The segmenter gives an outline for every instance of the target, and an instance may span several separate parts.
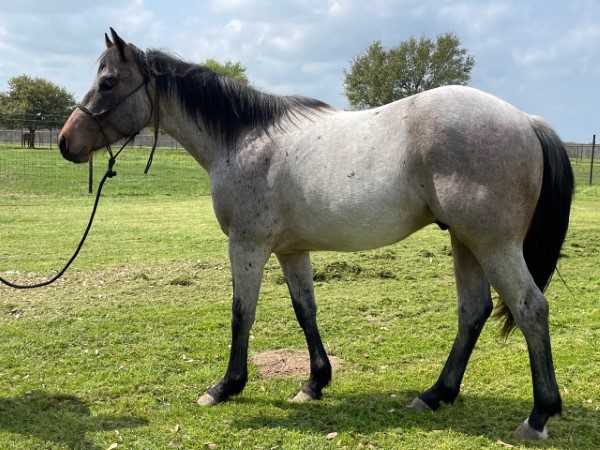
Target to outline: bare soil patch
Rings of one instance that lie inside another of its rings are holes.
[[[273,378],[277,377],[298,375],[303,376],[308,376],[310,369],[310,363],[307,351],[283,349],[270,350],[255,354],[252,358],[253,363],[257,366],[259,374],[261,378]],[[334,356],[329,356],[330,361],[333,369],[335,369],[341,365],[341,359]]]

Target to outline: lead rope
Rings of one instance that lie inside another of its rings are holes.
[[[160,120],[158,103],[159,101],[159,93],[158,89],[157,82],[155,82],[155,99],[154,103],[151,102],[152,109],[151,110],[151,114],[154,113],[154,140],[153,145],[151,151],[149,155],[148,161],[143,174],[147,174],[150,168],[153,161],[153,157],[157,146],[159,129],[159,122]],[[148,84],[146,84],[146,90],[149,98],[150,96],[148,89]]]
[[[111,156],[108,163],[108,168],[99,185],[93,207],[91,215],[82,237],[74,253],[63,268],[53,277],[46,281],[29,285],[24,285],[13,283],[1,277],[0,278],[0,282],[12,288],[21,289],[32,289],[46,286],[51,284],[60,278],[66,271],[77,257],[90,231],[95,216],[102,190],[107,179],[116,176],[116,172],[112,169],[116,161],[116,157],[128,143],[132,141],[135,135],[129,136],[129,138],[117,153],[113,156],[109,146],[107,147]]]
[[[82,237],[74,253],[63,268],[53,277],[46,281],[29,285],[22,285],[11,282],[0,276],[0,282],[10,287],[18,289],[32,289],[46,286],[51,284],[60,278],[66,271],[77,257],[89,233],[95,216],[102,190],[107,179],[116,176],[116,172],[113,169],[117,157],[121,152],[135,137],[139,133],[131,134],[116,154],[113,154],[108,138],[100,120],[101,116],[105,115],[125,101],[130,96],[138,90],[145,84],[149,99],[150,95],[148,89],[148,81],[147,77],[144,81],[124,97],[110,107],[98,113],[94,113],[79,103],[75,106],[97,123],[104,138],[105,142],[105,146],[110,156],[108,163],[108,168],[99,185],[93,207],[91,215]],[[159,125],[159,110],[158,106],[159,96],[158,89],[155,88],[155,102],[150,101],[151,105],[151,115],[154,111],[155,119],[154,141],[152,148],[144,173],[147,173],[152,163],[154,153],[157,146]]]

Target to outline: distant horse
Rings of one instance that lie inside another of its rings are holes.
[[[35,133],[26,132],[22,134],[22,147],[33,148],[35,147]]]
[[[456,399],[470,354],[493,308],[490,285],[500,294],[499,314],[504,320],[504,335],[518,325],[525,337],[530,355],[534,404],[529,416],[517,429],[517,436],[529,439],[547,438],[546,421],[561,410],[561,400],[555,377],[550,344],[547,301],[542,293],[552,277],[567,230],[574,184],[569,159],[557,134],[540,118],[529,116],[497,98],[471,88],[454,86],[435,89],[371,110],[353,112],[337,111],[321,101],[302,97],[270,95],[158,50],[143,51],[123,41],[111,28],[112,40],[105,34],[107,49],[100,57],[97,78],[60,133],[59,148],[64,158],[77,163],[87,162],[91,152],[154,123],[178,140],[209,174],[214,209],[221,228],[229,238],[229,254],[233,279],[232,336],[229,366],[222,380],[197,400],[200,405],[215,405],[242,391],[247,381],[248,344],[265,263],[274,252],[283,270],[297,319],[305,334],[310,358],[310,377],[294,399],[300,401],[319,399],[331,378],[331,367],[318,331],[309,251],[316,250],[358,251],[392,244],[433,222],[450,231],[458,296],[458,334],[437,383],[414,399],[412,408],[436,410],[442,402],[451,403]]]

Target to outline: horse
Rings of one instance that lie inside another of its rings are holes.
[[[33,133],[27,132],[22,134],[22,139],[21,146],[24,147],[26,143],[28,148],[34,148],[35,144],[35,133]]]
[[[87,163],[92,152],[154,124],[175,138],[209,174],[214,211],[222,230],[227,236],[233,284],[230,357],[224,377],[197,399],[200,406],[216,405],[241,392],[246,385],[249,335],[253,324],[264,267],[270,255],[275,254],[285,277],[296,316],[306,339],[310,361],[310,376],[292,400],[302,402],[320,399],[333,373],[319,333],[310,257],[310,251],[354,251],[372,249],[394,243],[435,222],[450,235],[458,300],[458,331],[446,362],[437,381],[408,405],[417,410],[437,410],[441,403],[451,403],[457,398],[467,363],[484,324],[493,311],[491,286],[500,294],[496,314],[503,322],[502,332],[506,337],[518,326],[527,341],[533,388],[533,408],[515,432],[522,439],[547,439],[547,419],[561,413],[562,405],[552,360],[547,301],[543,294],[554,272],[567,231],[574,186],[571,165],[559,136],[543,119],[522,112],[494,96],[466,86],[439,87],[368,111],[340,111],[321,101],[300,96],[280,96],[263,92],[164,51],[152,49],[144,51],[125,41],[111,27],[94,82],[59,134],[59,148],[63,157],[75,163]]]

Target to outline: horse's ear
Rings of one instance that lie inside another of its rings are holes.
[[[117,48],[121,57],[123,60],[127,60],[126,53],[126,51],[127,43],[120,37],[118,35],[112,27],[110,27],[110,31],[113,39],[114,44]]]
[[[111,48],[114,44],[113,43],[110,39],[106,33],[105,34],[105,40],[106,46],[107,48]]]

